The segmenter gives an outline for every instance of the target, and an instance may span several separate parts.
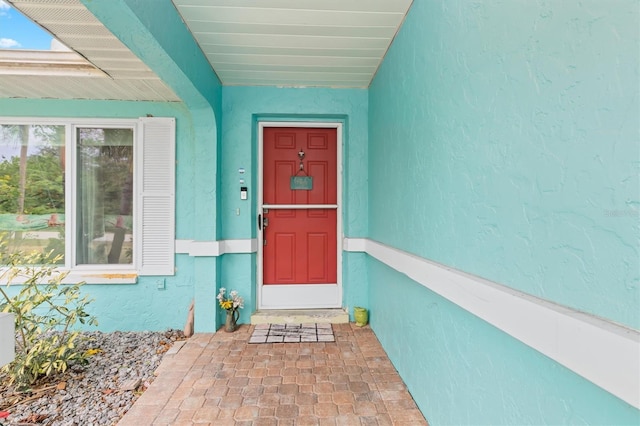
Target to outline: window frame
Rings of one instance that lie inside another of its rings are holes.
[[[97,269],[111,271],[123,271],[138,270],[136,240],[133,240],[132,262],[128,264],[77,264],[77,256],[78,242],[76,237],[78,218],[78,209],[75,201],[78,196],[78,157],[77,153],[78,143],[78,129],[128,129],[132,131],[133,135],[132,145],[134,170],[133,177],[133,189],[132,212],[134,228],[133,235],[135,235],[137,227],[142,225],[138,218],[136,195],[139,176],[136,172],[139,165],[137,157],[136,146],[139,142],[137,120],[129,120],[129,124],[125,125],[121,122],[110,123],[106,125],[98,123],[89,125],[75,123],[69,127],[72,134],[72,149],[66,149],[65,153],[67,164],[71,165],[65,169],[65,181],[70,183],[65,187],[72,190],[65,192],[65,205],[71,206],[71,214],[65,213],[66,217],[71,217],[71,226],[73,236],[68,236],[69,232],[65,232],[65,266],[72,270],[83,271],[93,271]],[[67,192],[71,193],[71,200],[67,200]]]
[[[0,125],[53,125],[65,127],[65,191],[65,262],[58,270],[69,273],[63,282],[73,283],[83,281],[89,284],[129,284],[136,283],[139,275],[173,275],[175,267],[175,183],[175,118],[154,117],[150,118],[65,118],[39,117],[12,117],[0,116]],[[77,140],[79,128],[116,128],[131,129],[133,133],[133,161],[134,165],[132,210],[133,218],[133,251],[131,264],[108,264],[76,265],[76,251],[77,245],[76,236],[77,210],[76,206],[77,190]],[[167,218],[171,241],[165,240],[165,256],[161,261],[162,267],[152,263],[148,266],[143,265],[145,241],[143,233],[144,224],[143,209],[145,193],[144,187],[145,171],[144,151],[151,144],[159,143],[167,153],[160,166],[168,167],[172,163],[172,168],[166,171],[169,183],[168,194],[162,197],[167,209]],[[166,137],[154,131],[154,127],[166,131]],[[4,269],[0,268],[0,277]],[[155,138],[149,139],[148,134]]]

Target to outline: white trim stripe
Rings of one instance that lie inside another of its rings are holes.
[[[343,238],[343,250],[349,252],[366,252],[366,246],[367,240],[362,238]]]
[[[346,251],[362,251],[443,297],[566,367],[633,406],[640,409],[640,331],[628,328],[594,316],[526,294],[505,286],[465,273],[368,239],[345,239],[343,246]]]
[[[187,254],[196,257],[216,257],[224,254],[247,253],[255,253],[258,249],[257,239],[237,239],[233,240],[207,241],[183,240],[175,240],[175,250],[177,254]]]

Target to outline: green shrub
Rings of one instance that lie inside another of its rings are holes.
[[[14,283],[22,283],[20,291],[14,296],[9,296],[8,291],[0,286],[0,312],[13,313],[15,317],[16,333],[16,355],[14,361],[1,370],[9,376],[9,384],[15,384],[18,389],[27,389],[41,377],[66,371],[72,362],[87,362],[87,355],[75,347],[80,333],[75,327],[78,324],[98,325],[96,319],[87,313],[86,308],[91,301],[87,296],[81,296],[80,290],[83,283],[71,285],[62,283],[67,274],[58,271],[55,263],[59,261],[59,256],[52,256],[51,252],[44,255],[38,253],[28,254],[18,253],[6,254],[6,245],[0,240],[0,253],[5,253],[0,264],[0,280],[7,288]]]

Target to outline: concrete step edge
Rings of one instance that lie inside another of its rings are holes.
[[[291,324],[314,323],[323,323],[340,324],[349,322],[349,315],[344,309],[312,309],[310,310],[261,310],[254,312],[251,316],[251,324]]]

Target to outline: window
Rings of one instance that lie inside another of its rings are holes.
[[[83,127],[76,129],[76,199],[75,208],[77,225],[75,230],[76,234],[75,257],[77,265],[114,264],[133,264],[132,238],[133,234],[133,143],[134,132],[132,128],[93,128]]]
[[[74,271],[105,271],[104,276],[111,276],[113,272],[130,271],[146,275],[173,275],[174,215],[175,120],[164,118],[142,118],[138,120],[72,120],[23,120],[0,119],[0,239],[7,241],[9,250],[45,253],[51,251],[60,256],[59,264]]]
[[[57,125],[2,124],[0,128],[0,238],[8,243],[8,251],[38,252],[42,253],[52,251],[58,255],[64,256],[65,250],[64,227],[65,215],[65,126]],[[59,263],[65,263],[62,257]]]

